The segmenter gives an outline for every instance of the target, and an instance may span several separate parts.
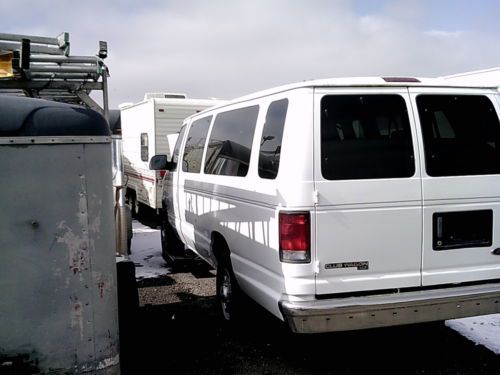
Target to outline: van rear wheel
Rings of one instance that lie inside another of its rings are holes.
[[[216,286],[217,298],[219,302],[223,319],[228,322],[233,322],[237,320],[240,314],[239,310],[241,299],[241,291],[236,279],[229,259],[224,259],[226,260],[218,262],[216,278]]]

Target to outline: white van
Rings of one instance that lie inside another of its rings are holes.
[[[169,169],[164,186],[163,206],[165,211],[162,235],[164,254],[170,261],[187,247],[217,268],[217,291],[225,318],[232,319],[241,290],[279,318],[286,321],[293,331],[305,333],[347,330],[439,320],[500,312],[500,153],[499,92],[497,88],[456,86],[443,80],[388,77],[321,80],[300,83],[257,93],[191,116],[184,122],[171,161],[164,156],[154,156],[151,169]]]

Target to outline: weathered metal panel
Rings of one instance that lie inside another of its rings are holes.
[[[90,248],[90,255],[93,287],[92,302],[94,317],[94,342],[95,358],[97,366],[103,368],[112,362],[118,363],[118,314],[117,293],[115,224],[114,213],[111,158],[110,147],[98,147],[98,145],[85,145],[87,169],[86,178],[87,184],[88,200],[87,204],[89,217],[96,218],[96,221],[89,220],[89,235],[94,244]],[[102,173],[92,173],[95,167],[103,168]],[[109,158],[104,156],[109,154]]]
[[[74,373],[95,372],[100,369],[118,371],[118,336],[114,239],[114,223],[112,205],[110,144],[72,144],[36,145],[0,145],[0,292],[3,296],[0,300],[0,356],[22,356],[41,372],[53,371],[58,372],[70,371]]]

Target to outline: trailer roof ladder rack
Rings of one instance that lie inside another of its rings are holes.
[[[108,120],[108,114],[109,110],[107,80],[109,73],[104,61],[108,53],[106,41],[99,41],[98,50],[96,56],[70,56],[70,46],[69,33],[64,32],[56,37],[45,37],[28,35],[0,33],[0,94],[21,95],[81,105],[91,108],[99,112]],[[102,91],[102,105],[98,104],[89,94],[95,90]]]

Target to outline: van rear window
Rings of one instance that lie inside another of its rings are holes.
[[[412,177],[415,173],[414,156],[411,134],[407,109],[405,101],[400,95],[329,95],[322,98],[321,105],[321,168],[323,177],[328,180],[399,178]]]
[[[210,174],[233,176],[246,176],[248,171],[252,144],[259,110],[259,106],[247,107],[220,113],[216,116],[206,152],[205,173]]]
[[[258,172],[260,177],[266,179],[275,179],[278,173],[281,151],[281,145],[283,136],[284,126],[286,118],[288,106],[288,99],[283,99],[272,102],[269,107],[267,113],[260,144],[260,148]]]
[[[500,124],[492,102],[486,96],[460,95],[418,95],[417,104],[423,135],[425,153],[426,171],[429,176],[450,176],[496,174],[500,174]]]

